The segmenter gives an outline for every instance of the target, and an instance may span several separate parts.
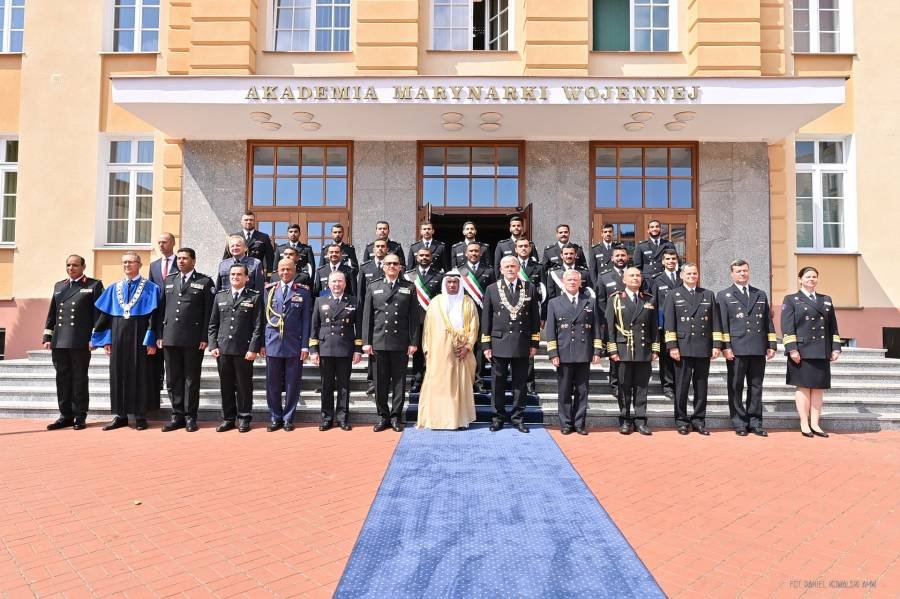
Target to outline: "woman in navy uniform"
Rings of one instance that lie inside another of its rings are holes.
[[[819,424],[823,402],[823,390],[831,387],[830,363],[838,359],[841,352],[841,344],[834,307],[830,296],[816,293],[819,272],[813,267],[807,266],[800,270],[798,277],[801,288],[797,293],[785,296],[782,305],[781,326],[785,351],[788,357],[786,383],[796,386],[795,401],[800,420],[801,434],[810,438],[814,436],[828,437]]]

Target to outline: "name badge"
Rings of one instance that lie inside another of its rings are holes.
[[[349,311],[351,311],[355,310],[355,307],[353,306],[347,306],[345,309]]]
[[[81,293],[91,293],[94,291],[91,289],[82,289],[78,292]],[[831,304],[826,304],[829,305]]]
[[[328,311],[330,308],[330,306],[328,305],[321,305],[321,309],[324,311]]]
[[[398,291],[402,294],[410,294],[411,292],[410,288],[405,287],[401,287]]]
[[[643,251],[644,254],[652,254],[652,251],[648,250]]]
[[[227,306],[227,302],[220,302],[219,301],[218,306]]]
[[[299,295],[295,295],[291,297],[291,302],[298,303],[302,303],[303,298]]]
[[[385,292],[384,291],[383,289],[377,289],[372,291],[373,295],[377,294],[381,294]]]
[[[169,284],[164,287],[167,289],[174,289],[174,285],[173,284]]]
[[[615,287],[616,285],[616,283],[615,282],[611,282],[606,284],[607,287]]]
[[[661,290],[667,290],[668,288],[668,286],[664,285],[660,285],[659,288]]]
[[[252,308],[253,306],[253,302],[249,301],[242,301],[240,304],[241,307],[245,307]]]
[[[200,289],[202,290],[204,286],[203,285],[202,283],[190,283],[190,287],[196,289]]]
[[[829,306],[833,305],[832,304],[831,302],[826,302],[828,301],[824,302],[824,305]]]

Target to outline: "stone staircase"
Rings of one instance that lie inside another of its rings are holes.
[[[838,362],[832,366],[832,389],[825,393],[824,424],[828,430],[867,430],[900,429],[900,360],[884,358],[884,350],[847,348]],[[57,415],[54,374],[49,351],[34,350],[25,359],[0,361],[0,417],[52,419]],[[785,357],[779,354],[768,366],[764,389],[764,421],[768,428],[797,428],[792,388],[785,385]],[[531,419],[556,424],[556,383],[554,370],[543,349],[535,359],[537,396],[529,400]],[[617,402],[610,394],[605,358],[600,366],[592,367],[589,406],[589,426],[616,426]],[[707,421],[712,428],[730,428],[725,380],[725,361],[721,358],[713,362],[710,376]],[[109,412],[109,389],[108,358],[99,351],[93,356],[90,369],[92,417],[105,417]],[[366,395],[365,365],[364,361],[353,369],[351,383],[351,410],[353,423],[373,422],[375,418],[374,398]],[[221,412],[215,360],[207,355],[203,365],[200,419],[216,420]],[[673,403],[662,395],[655,367],[647,405],[650,427],[669,428],[673,426]],[[318,368],[308,365],[304,367],[303,388],[297,421],[319,421]],[[264,360],[258,359],[254,372],[254,417],[258,422],[267,420]],[[160,419],[168,419],[168,401],[163,391],[161,408],[153,417]],[[479,420],[484,420],[489,399],[485,396],[477,399]],[[413,401],[409,415],[413,419],[415,413]]]

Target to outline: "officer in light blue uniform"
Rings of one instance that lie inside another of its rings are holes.
[[[266,285],[265,306],[265,321],[266,395],[271,419],[267,429],[271,433],[282,428],[287,431],[294,430],[293,418],[299,399],[301,388],[302,364],[308,358],[310,326],[313,300],[308,286],[295,282],[296,267],[293,259],[281,259],[277,266],[280,281]],[[285,394],[285,399],[282,403],[282,390]]]

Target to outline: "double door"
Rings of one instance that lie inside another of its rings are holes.
[[[258,230],[269,235],[276,246],[288,242],[288,228],[293,224],[299,224],[301,233],[301,241],[310,245],[314,251],[317,266],[321,264],[321,250],[324,244],[330,243],[332,225],[339,223],[344,226],[345,234],[345,241],[349,241],[350,230],[349,215],[348,210],[324,211],[288,211],[282,210],[268,211],[255,209]]]

